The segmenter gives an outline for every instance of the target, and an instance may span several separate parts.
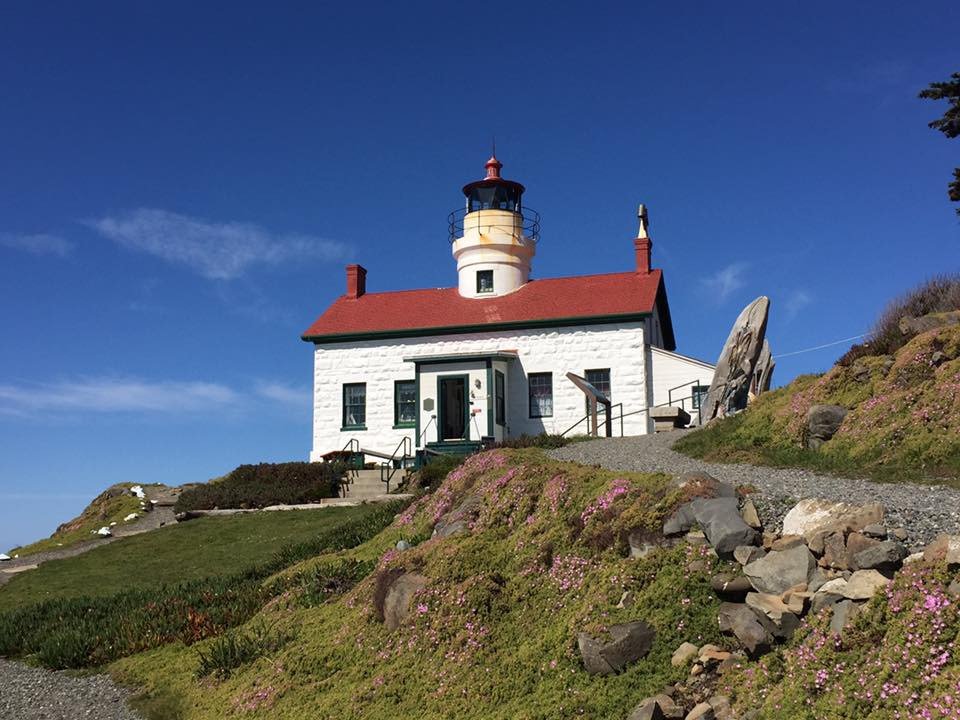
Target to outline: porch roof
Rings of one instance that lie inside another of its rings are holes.
[[[404,362],[412,362],[416,364],[433,364],[482,360],[503,360],[508,361],[518,359],[518,352],[515,350],[498,350],[486,352],[470,352],[412,356],[403,358]]]

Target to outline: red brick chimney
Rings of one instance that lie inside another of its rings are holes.
[[[347,286],[347,292],[346,294],[348,298],[357,299],[366,293],[366,277],[367,271],[363,266],[356,264],[351,264],[346,267]]]
[[[638,209],[639,227],[638,236],[634,239],[634,243],[636,262],[636,272],[639,274],[648,274],[651,270],[651,261],[652,241],[648,235],[648,214],[645,205],[641,204]]]

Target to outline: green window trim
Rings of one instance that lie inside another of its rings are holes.
[[[552,372],[528,373],[528,396],[529,418],[534,419],[553,417],[553,393]]]
[[[495,410],[495,421],[497,425],[506,426],[506,409],[505,386],[505,375],[497,369],[494,374],[495,384],[494,402]]]
[[[411,428],[416,427],[417,401],[417,382],[415,378],[410,380],[398,380],[394,382],[394,429]]]
[[[366,430],[366,383],[344,383],[342,389],[342,419],[341,430]]]

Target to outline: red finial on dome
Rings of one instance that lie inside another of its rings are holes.
[[[495,155],[492,155],[489,160],[484,164],[487,171],[486,178],[484,179],[501,179],[500,171],[502,164],[497,159]]]

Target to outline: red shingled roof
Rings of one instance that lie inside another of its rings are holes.
[[[348,336],[372,334],[379,336],[400,335],[428,335],[482,329],[476,326],[520,326],[560,320],[582,321],[600,317],[637,315],[652,312],[659,301],[661,321],[665,344],[670,350],[674,346],[672,328],[660,269],[646,274],[631,272],[573,277],[532,280],[513,293],[493,298],[471,299],[460,296],[457,287],[363,294],[360,298],[340,297],[304,332],[303,340],[318,342],[354,339]]]

